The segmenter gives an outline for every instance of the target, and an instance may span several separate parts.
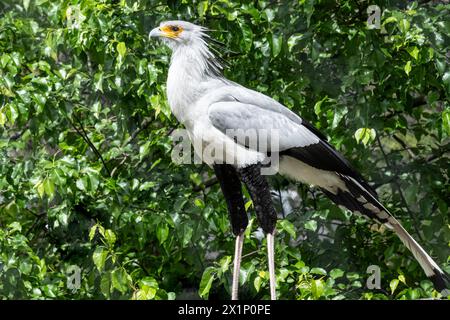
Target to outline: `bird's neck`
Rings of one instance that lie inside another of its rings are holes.
[[[221,78],[221,67],[212,52],[208,48],[204,41],[200,41],[191,46],[181,45],[173,50],[168,76],[167,85],[167,92],[170,108],[180,122],[184,116],[183,114],[188,111],[188,107],[193,105],[205,92],[208,88],[208,83]]]
[[[221,77],[222,66],[216,56],[211,51],[205,41],[200,38],[187,45],[181,45],[175,48],[172,55],[171,66],[176,66],[178,71],[184,71],[190,74],[192,78],[198,81],[203,81],[208,78]]]

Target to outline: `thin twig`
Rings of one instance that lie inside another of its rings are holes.
[[[144,130],[148,127],[152,120],[152,118],[148,117],[146,118],[144,118],[139,127],[131,134],[130,138],[125,141],[122,146],[123,147],[127,146],[129,144],[135,139],[140,132]]]
[[[416,156],[408,146],[401,138],[394,134],[393,136],[394,140],[395,140],[408,152],[411,157],[411,158],[415,159],[416,157]]]
[[[98,156],[98,159],[100,159],[103,165],[109,176],[111,176],[111,173],[106,164],[101,154],[98,150],[89,139],[80,119],[74,114],[73,115],[73,116],[77,121],[80,125],[81,131],[77,128],[71,120],[67,117],[72,126],[77,132],[85,141],[96,155]]]
[[[10,137],[10,141],[14,141],[18,139],[28,130],[30,125],[29,122],[23,127],[23,129],[19,132],[14,134]]]
[[[115,166],[111,172],[110,176],[113,177],[116,171],[119,167],[123,165],[128,158],[128,154],[124,154],[124,157],[120,163],[116,166]]]
[[[428,157],[425,161],[428,163],[433,161],[439,158],[444,155],[448,154],[450,151],[450,143],[446,144],[448,145],[443,146],[439,146],[440,150],[439,152]]]
[[[255,254],[259,252],[259,250],[254,250],[256,251],[253,251],[249,253],[242,256],[241,259],[242,260],[247,257]]]
[[[214,177],[202,183],[201,185],[193,187],[192,191],[197,192],[202,191],[213,186],[214,185],[218,183],[218,181],[216,177]]]

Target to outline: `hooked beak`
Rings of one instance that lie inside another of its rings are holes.
[[[150,31],[149,36],[150,38],[155,37],[159,37],[163,36],[163,32],[161,31],[159,27],[157,27]]]

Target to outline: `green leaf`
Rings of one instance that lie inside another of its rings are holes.
[[[330,272],[330,274],[331,278],[336,279],[342,277],[344,275],[344,271],[340,269],[336,268],[337,269],[332,269]]]
[[[127,50],[126,44],[123,42],[119,42],[117,45],[117,51],[119,55],[121,58],[125,57]]]
[[[307,221],[304,225],[305,229],[310,230],[314,232],[316,231],[317,227],[317,221],[313,220],[311,220]]]
[[[232,259],[231,256],[224,256],[219,262],[220,270],[222,273],[222,274],[229,270],[230,264]]]
[[[3,126],[4,126],[7,120],[6,114],[3,111],[4,110],[0,109],[0,125]]]
[[[412,47],[409,47],[406,49],[409,54],[416,60],[418,60],[419,50],[416,46]]]
[[[404,275],[399,275],[398,278],[399,281],[406,285],[406,280]]]
[[[243,49],[245,52],[249,52],[252,46],[253,42],[253,32],[250,26],[244,23],[240,23],[240,27],[242,31],[242,35],[243,39],[242,43],[243,45]]]
[[[288,44],[288,48],[291,53],[292,50],[298,43],[303,37],[304,35],[300,33],[296,33],[292,35],[291,35],[288,40],[287,42]]]
[[[105,235],[104,236],[107,242],[110,246],[113,246],[116,241],[116,236],[114,232],[110,229],[106,229],[105,231]]]
[[[150,300],[154,299],[158,290],[155,288],[144,286],[136,292],[135,293],[133,297],[133,299],[142,300]]]
[[[139,281],[140,286],[145,286],[154,288],[158,289],[159,287],[158,282],[152,277],[145,277],[140,280]]]
[[[203,273],[200,283],[199,292],[200,297],[206,299],[208,298],[211,287],[214,280],[215,279],[216,271],[214,267],[207,267]]]
[[[325,96],[325,97],[321,99],[322,100],[316,102],[314,106],[314,111],[316,115],[320,116],[322,114],[322,110],[321,107],[324,102],[329,100],[328,96]]]
[[[383,25],[386,25],[393,22],[397,22],[398,21],[396,17],[392,16],[391,16],[387,18],[383,21]]]
[[[376,137],[376,131],[373,129],[369,129],[368,128],[367,133],[363,140],[364,145],[367,145],[369,141],[374,141]]]
[[[443,110],[442,115],[442,123],[443,131],[448,135],[446,136],[450,136],[450,108]]]
[[[281,229],[286,231],[293,239],[296,239],[296,233],[294,225],[289,221],[284,219],[279,222]]]
[[[98,225],[97,224],[93,226],[92,226],[89,233],[89,240],[92,241],[95,235]]]
[[[98,91],[102,92],[103,94],[103,87],[104,73],[102,72],[96,72],[94,76],[94,88]]]
[[[405,72],[408,76],[411,71],[412,70],[411,61],[409,61],[405,64],[404,69]]]
[[[165,223],[161,223],[157,228],[157,237],[160,243],[161,244],[162,244],[167,240],[169,233],[169,228],[167,224]]]
[[[259,293],[260,289],[262,282],[262,278],[258,276],[254,279],[254,287],[257,293],[258,291]]]
[[[197,11],[200,17],[203,17],[206,13],[208,9],[209,3],[209,1],[201,1],[197,6]]]
[[[432,291],[434,288],[433,283],[431,281],[427,280],[422,280],[420,283],[421,288],[426,291]]]
[[[315,279],[311,280],[311,291],[314,297],[314,298],[318,299],[319,298],[323,295],[324,291],[324,283],[321,279],[313,280]]]
[[[122,293],[124,293],[128,290],[128,286],[131,281],[130,277],[126,271],[122,268],[118,268],[114,270],[113,270],[111,274],[111,279],[112,287],[116,289]]]
[[[100,273],[103,269],[105,265],[106,260],[108,255],[108,252],[102,247],[97,247],[94,252],[92,257],[93,259],[93,261],[97,268]]]
[[[3,68],[5,68],[7,65],[11,60],[11,59],[10,55],[6,54],[2,54],[0,57],[0,66]]]
[[[275,13],[273,9],[268,8],[264,10],[265,15],[267,18],[267,19],[269,22],[273,20],[275,16]]]
[[[316,267],[310,270],[310,273],[314,274],[323,275],[327,275],[327,273],[325,269]]]
[[[450,71],[446,71],[442,77],[442,80],[446,87],[446,89],[449,95],[450,93]]]
[[[248,211],[248,210],[253,203],[252,200],[250,200],[246,202],[245,205],[245,210]]]
[[[76,180],[76,184],[77,188],[81,190],[82,191],[86,191],[87,189],[87,183],[85,179],[84,178],[80,178]]]
[[[316,2],[316,0],[302,0],[302,1],[304,4],[304,11],[306,14],[307,25],[308,29],[310,27],[311,19],[312,16],[315,10],[314,6]]]
[[[44,184],[44,190],[48,197],[51,199],[54,197],[55,187],[54,183],[53,182],[50,178],[46,178],[44,181],[43,186]]]
[[[334,129],[338,127],[341,121],[348,112],[348,109],[345,107],[337,107],[334,111],[333,122],[332,120],[331,128]]]
[[[447,64],[445,60],[444,59],[440,60],[441,59],[436,58],[435,62],[436,66],[436,68],[440,74],[444,74],[444,73],[446,69]]]
[[[154,299],[159,288],[158,282],[152,277],[146,277],[138,281],[139,282],[140,290],[137,291],[134,295],[133,299],[142,300],[149,300]]]
[[[409,289],[408,291],[408,295],[410,300],[416,300],[420,298],[420,292],[419,288],[415,288],[417,289]]]
[[[391,294],[395,294],[394,293],[399,283],[399,280],[398,279],[394,279],[392,280],[391,280],[390,284]]]
[[[357,130],[354,135],[356,140],[359,144],[360,140],[366,146],[369,142],[370,141],[374,141],[376,137],[376,132],[374,129],[368,128],[361,128]]]
[[[240,284],[242,285],[246,284],[249,279],[251,276],[251,275],[255,270],[255,265],[251,263],[247,263],[243,265],[242,264],[240,271]]]
[[[194,201],[195,206],[199,207],[200,208],[205,208],[205,203],[200,198],[196,198]]]
[[[348,280],[349,279],[351,281],[352,281],[356,280],[360,278],[360,275],[358,273],[354,272],[348,272],[346,276]]]
[[[407,19],[403,19],[401,20],[400,20],[399,24],[399,28],[402,33],[407,33],[410,28],[410,23]]]
[[[40,197],[43,198],[45,192],[44,181],[42,181],[42,180],[38,182],[37,187],[37,191]]]
[[[100,289],[103,295],[108,298],[110,297],[111,285],[111,277],[109,273],[105,273],[107,274],[103,274],[100,281]]]
[[[27,275],[31,273],[33,266],[32,264],[27,261],[21,261],[20,264],[19,269],[21,273]]]
[[[182,229],[183,231],[183,235],[182,242],[183,246],[187,246],[190,242],[191,241],[194,229],[190,225],[186,224],[184,224]]]
[[[9,231],[10,233],[17,232],[15,231],[20,232],[22,231],[22,227],[20,223],[18,222],[13,222],[8,225]]]
[[[277,57],[281,51],[282,48],[283,38],[281,35],[277,35],[273,34],[271,44],[272,42],[272,55],[273,57]]]

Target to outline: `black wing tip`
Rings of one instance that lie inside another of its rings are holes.
[[[347,177],[347,180],[351,178],[355,180],[368,192],[375,198],[378,199],[378,195],[375,189],[369,185],[367,181],[356,171],[345,157],[337,151],[325,140],[321,139],[316,143],[300,147],[294,147],[283,151],[279,154],[292,157],[317,169],[334,172],[343,177]],[[306,127],[310,130],[312,128]],[[313,131],[313,133],[318,134]]]
[[[444,273],[438,270],[434,270],[434,275],[428,278],[430,278],[430,279],[433,283],[436,290],[446,297],[450,295],[450,280],[448,276]]]
[[[372,210],[365,207],[362,203],[357,200],[357,197],[362,194],[354,194],[346,191],[338,190],[337,194],[334,194],[324,188],[321,188],[322,192],[330,199],[336,204],[343,206],[349,210],[353,213],[358,212],[368,218],[383,224],[389,221],[387,218],[381,218],[377,212],[373,212]],[[379,206],[374,202],[369,200],[368,198],[368,203],[375,205],[373,206]],[[381,207],[379,211],[383,210]],[[365,198],[367,199],[367,195]]]

